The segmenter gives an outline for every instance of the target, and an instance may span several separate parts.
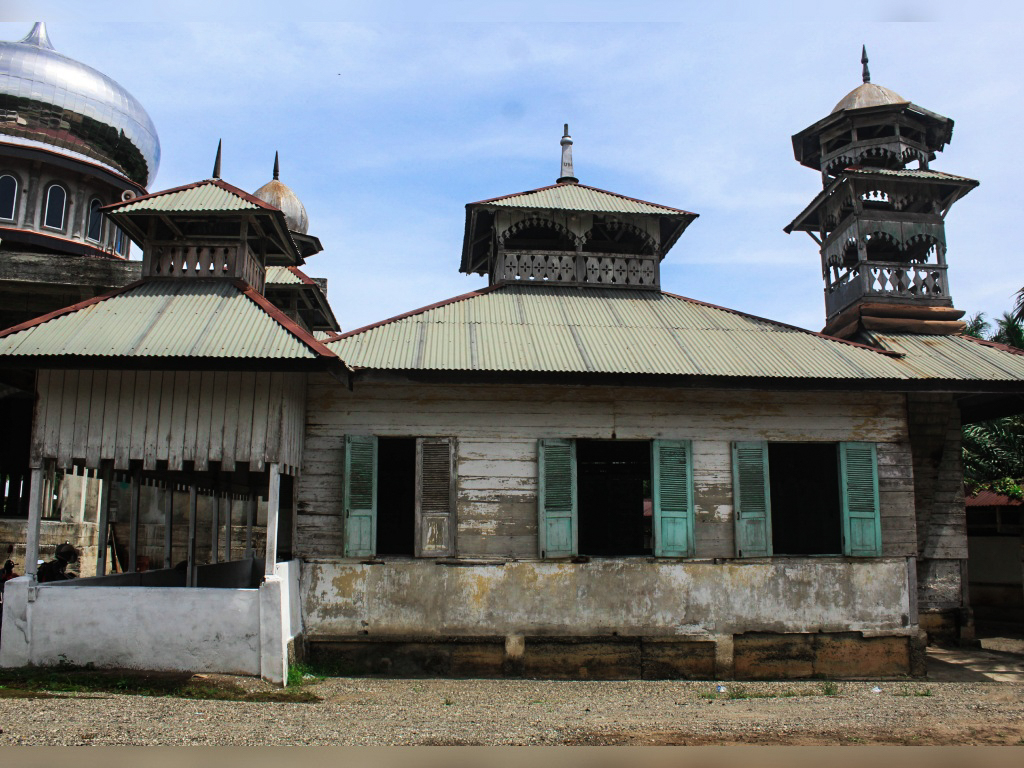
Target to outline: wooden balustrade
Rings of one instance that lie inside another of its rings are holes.
[[[948,301],[949,297],[946,275],[946,265],[924,263],[882,262],[866,261],[844,270],[834,279],[830,281],[826,289],[826,308],[828,316],[832,317],[857,299],[862,297],[883,298],[934,299]]]
[[[265,270],[254,252],[244,243],[154,243],[149,245],[144,255],[143,276],[150,277],[240,278],[260,292],[264,290]]]
[[[657,288],[660,284],[657,258],[617,254],[610,254],[545,251],[527,252],[505,252],[500,254],[494,281],[535,281],[562,284],[596,284],[612,287]]]

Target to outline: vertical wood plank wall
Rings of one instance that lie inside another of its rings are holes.
[[[731,440],[758,440],[812,442],[867,441],[878,443],[883,556],[911,556],[916,554],[912,460],[908,441],[904,397],[880,393],[867,402],[837,393],[743,392],[630,388],[523,386],[426,386],[366,383],[350,392],[325,376],[310,377],[304,459],[297,494],[297,554],[312,558],[333,558],[342,556],[343,440],[345,433],[397,437],[453,436],[458,438],[456,551],[462,557],[506,556],[529,559],[537,556],[537,439],[552,437],[649,440],[655,438],[693,440],[696,557],[734,557],[731,457]]]
[[[250,462],[250,468],[260,472],[266,463],[275,462],[292,467],[300,466],[305,422],[305,374],[270,372],[156,371],[42,371],[38,372],[36,418],[33,431],[31,456],[34,462],[43,457],[55,457],[59,466],[69,466],[78,459],[95,468],[102,459],[113,459],[116,469],[128,469],[129,460],[142,460],[145,469],[155,469],[157,461],[166,461],[171,470],[182,470],[184,462],[194,462],[195,470],[206,471],[210,461],[220,461],[222,470],[233,471],[237,462]]]

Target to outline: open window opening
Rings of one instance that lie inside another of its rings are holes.
[[[581,554],[598,556],[653,555],[651,484],[651,444],[647,441],[619,441],[577,440],[577,482],[579,505],[579,550]]]
[[[378,438],[377,507],[376,554],[381,555],[415,556],[416,462],[416,438]]]
[[[772,528],[772,547],[775,555],[842,555],[842,516],[837,443],[770,443],[768,447]]]

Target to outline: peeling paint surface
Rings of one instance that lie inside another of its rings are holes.
[[[520,634],[586,635],[618,632],[623,635],[729,634],[754,631],[775,632],[903,632],[910,602],[906,563],[902,557],[860,562],[842,558],[791,558],[760,562],[652,562],[639,558],[596,560],[585,563],[557,562],[526,562],[449,566],[426,560],[391,561],[386,563],[318,562],[302,564],[301,587],[305,632],[317,637],[356,635],[513,635]]]

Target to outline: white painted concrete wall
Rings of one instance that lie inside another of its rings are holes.
[[[753,631],[782,632],[821,632],[860,631],[871,634],[898,634],[909,632],[912,621],[907,559],[791,558],[726,563],[702,562],[649,562],[644,558],[595,560],[588,563],[546,562],[507,562],[502,564],[445,566],[432,561],[393,561],[380,564],[323,561],[304,564],[302,578],[304,626],[307,638],[366,633],[373,635],[454,635],[585,634],[657,635],[722,634]]]
[[[258,589],[217,589],[162,587],[108,587],[80,584],[32,585],[26,576],[7,583],[4,598],[3,636],[0,640],[0,667],[70,663],[103,667],[261,675],[272,682],[283,683],[287,676],[287,642],[301,632],[298,562],[279,563],[274,574]]]

